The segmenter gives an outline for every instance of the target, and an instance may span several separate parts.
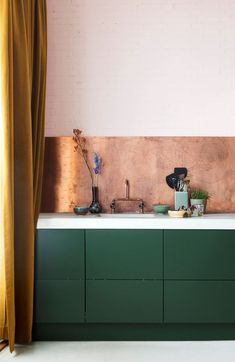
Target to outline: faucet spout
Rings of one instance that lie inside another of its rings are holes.
[[[126,198],[128,201],[130,193],[129,186],[129,182],[126,178],[125,183],[125,192]]]

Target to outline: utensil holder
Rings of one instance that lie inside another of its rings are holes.
[[[189,205],[188,200],[188,192],[179,191],[175,191],[175,210],[178,210],[182,208],[183,206],[186,210],[187,209]]]

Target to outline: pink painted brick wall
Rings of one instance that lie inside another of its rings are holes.
[[[48,76],[46,122],[46,136],[62,136],[71,135],[73,128],[81,128],[86,135],[99,136],[182,136],[186,135],[235,136],[235,48],[234,44],[235,24],[235,0],[48,0]]]

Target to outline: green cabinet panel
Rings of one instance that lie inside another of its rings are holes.
[[[235,231],[231,230],[164,230],[164,278],[169,279],[235,279]]]
[[[84,230],[40,230],[37,232],[36,249],[35,278],[41,280],[55,280],[78,279],[84,278]]]
[[[163,292],[162,281],[150,280],[144,281],[134,280],[130,281],[126,280],[88,280],[86,288],[86,308],[87,322],[96,323],[158,323],[162,322],[163,306],[162,308]]]
[[[88,279],[162,279],[163,259],[162,253],[163,249],[163,230],[86,230],[86,274]]]
[[[164,322],[169,323],[235,323],[235,281],[164,281]]]
[[[84,303],[85,299],[84,290],[84,281],[44,281],[37,281],[35,287],[35,308],[34,321],[38,323],[79,323],[84,322]]]

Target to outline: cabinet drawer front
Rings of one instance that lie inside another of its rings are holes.
[[[169,323],[235,323],[235,281],[164,281],[164,322]]]
[[[162,279],[162,270],[163,260],[162,253],[163,243],[162,230],[86,230],[87,278],[90,279],[144,279]]]
[[[151,323],[162,322],[162,289],[162,281],[120,281],[116,280],[108,281],[87,281],[87,289],[86,299],[87,321],[94,323]]]
[[[38,323],[79,323],[84,322],[84,302],[85,298],[84,291],[84,281],[37,281],[35,287],[35,310],[34,321]]]
[[[166,230],[164,233],[164,277],[167,279],[235,279],[235,269],[234,265],[235,257],[235,231],[229,230]]]
[[[45,280],[55,280],[78,279],[84,278],[84,230],[39,230],[37,234],[36,247],[36,254],[35,275],[36,279]]]

